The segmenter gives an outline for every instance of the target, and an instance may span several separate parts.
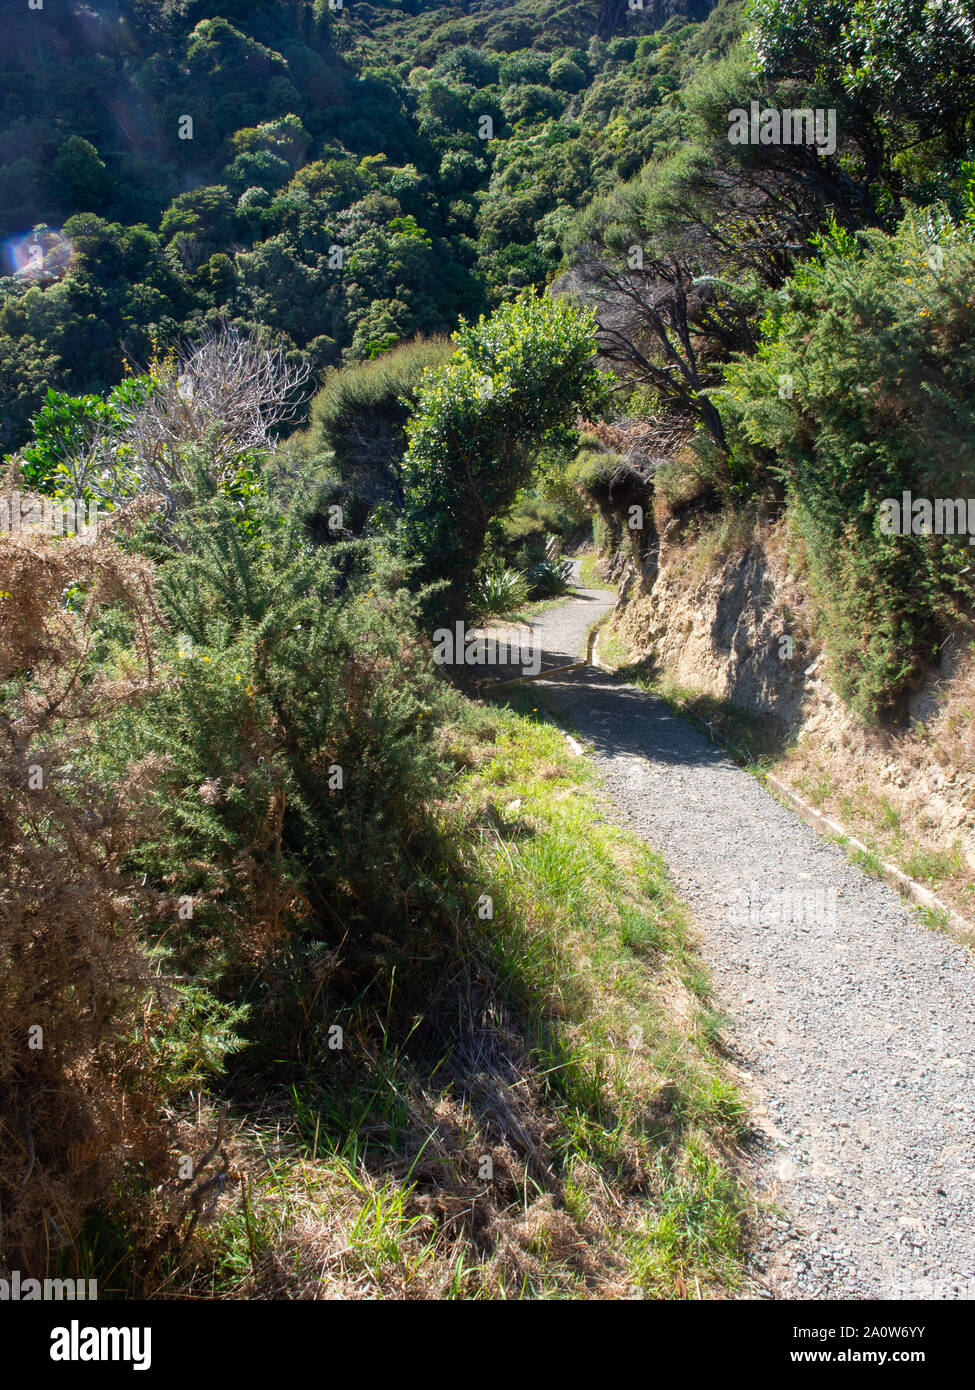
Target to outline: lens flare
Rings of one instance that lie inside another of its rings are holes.
[[[52,228],[41,228],[29,233],[10,238],[2,245],[2,256],[4,272],[17,277],[38,280],[56,278],[64,274],[71,262],[72,248],[70,239]]]

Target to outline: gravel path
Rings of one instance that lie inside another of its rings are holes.
[[[969,951],[927,928],[894,890],[849,863],[843,849],[824,840],[663,702],[590,667],[538,682],[548,701],[576,726],[603,775],[613,813],[663,855],[690,906],[728,1023],[730,1057],[754,1100],[756,1186],[784,1211],[765,1230],[752,1269],[780,1298],[975,1298],[975,971]],[[583,648],[588,626],[614,603],[607,591],[578,589],[576,598],[537,619],[545,656],[575,659]]]

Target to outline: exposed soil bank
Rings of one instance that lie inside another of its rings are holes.
[[[759,723],[772,771],[802,796],[928,887],[971,923],[975,918],[975,655],[970,642],[959,636],[946,642],[924,688],[911,700],[909,724],[895,730],[866,730],[846,709],[830,684],[829,664],[817,641],[814,615],[800,579],[789,571],[782,532],[771,530],[724,556],[709,554],[706,545],[664,545],[638,569],[629,566],[610,632],[623,656],[692,697],[709,697]]]

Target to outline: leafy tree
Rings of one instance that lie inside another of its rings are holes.
[[[439,171],[439,183],[447,191],[454,193],[476,188],[482,181],[485,171],[484,161],[465,150],[448,150],[441,159]]]
[[[539,120],[561,116],[566,107],[566,97],[564,93],[554,91],[546,86],[527,84],[517,84],[507,88],[501,101],[501,107],[505,117],[512,124],[522,121],[531,123]]]
[[[586,74],[580,66],[567,57],[562,57],[554,61],[549,68],[548,77],[551,86],[557,90],[573,94],[580,91],[586,84],[587,80]]]
[[[499,71],[499,79],[502,86],[507,87],[527,83],[543,83],[547,80],[550,61],[544,54],[528,51],[513,54],[501,61]]]
[[[230,139],[230,146],[237,155],[266,152],[286,161],[294,171],[303,161],[311,140],[299,117],[290,112],[282,117],[263,123],[256,127],[240,129]]]
[[[490,86],[498,80],[499,59],[493,54],[484,52],[467,45],[448,50],[438,59],[433,68],[433,77],[452,77],[457,81],[478,88]]]
[[[923,139],[944,136],[957,150],[963,147],[975,110],[975,27],[975,14],[967,0],[812,0],[753,0],[749,13],[752,45],[765,74],[774,80],[800,78],[853,99],[861,109],[874,112],[879,130],[896,144],[917,134]]]
[[[242,193],[253,186],[272,192],[282,187],[291,177],[291,167],[285,159],[266,150],[239,153],[223,172],[223,177],[230,190]]]
[[[161,235],[170,244],[175,243],[183,264],[189,269],[195,269],[215,250],[222,249],[232,240],[236,225],[234,200],[224,185],[213,185],[192,190],[177,196],[163,214],[160,226]]]
[[[564,302],[529,294],[471,325],[463,324],[454,337],[458,350],[445,366],[431,372],[421,387],[417,408],[407,427],[409,446],[404,468],[405,513],[404,538],[408,553],[419,561],[417,578],[422,584],[445,580],[445,588],[428,602],[429,617],[461,618],[491,519],[510,506],[541,452],[567,450],[574,439],[573,423],[578,413],[594,414],[600,407],[604,385],[595,363],[594,319]]]
[[[73,134],[61,146],[53,163],[51,172],[53,188],[70,211],[100,211],[108,200],[112,184],[108,171],[96,148],[88,140]]]
[[[301,106],[301,98],[289,77],[287,64],[281,54],[249,37],[223,17],[202,19],[187,39],[186,60],[193,87],[205,104],[219,140],[244,125],[252,125],[276,111],[294,111]]]
[[[366,192],[368,187],[367,181],[356,161],[348,156],[312,162],[297,172],[288,187],[289,194],[303,195],[322,207],[328,215],[352,204]]]

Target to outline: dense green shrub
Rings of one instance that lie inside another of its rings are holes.
[[[404,535],[407,552],[419,560],[418,579],[427,583],[443,580],[447,586],[427,609],[452,618],[463,615],[468,590],[492,518],[506,511],[531,474],[538,454],[568,452],[575,440],[574,422],[578,413],[595,414],[603,401],[604,383],[595,363],[594,322],[566,302],[529,294],[474,325],[465,325],[455,336],[457,351],[446,365],[428,375],[408,427],[409,448],[404,469],[406,505]]]
[[[975,253],[970,227],[955,225],[943,210],[907,218],[894,236],[875,231],[853,237],[836,229],[821,239],[819,257],[800,270],[771,304],[759,353],[728,370],[726,388],[717,396],[730,437],[730,469],[745,493],[762,490],[770,472],[783,479],[798,530],[805,538],[839,688],[859,710],[874,716],[893,709],[931,660],[948,624],[971,603],[970,550],[965,537],[883,534],[880,503],[909,491],[916,498],[954,498],[975,495],[975,306],[972,299]]]
[[[307,963],[339,951],[347,981],[364,969],[367,982],[376,976],[376,952],[406,971],[423,935],[429,906],[421,864],[437,843],[427,811],[439,777],[431,727],[442,713],[446,692],[411,632],[413,608],[381,554],[359,548],[342,557],[307,544],[298,504],[282,519],[262,491],[252,501],[253,526],[242,531],[239,511],[200,468],[197,504],[176,528],[176,551],[160,565],[159,599],[172,631],[163,649],[175,675],[128,734],[135,744],[166,754],[168,768],[157,789],[171,830],[141,847],[141,864],[174,898],[192,897],[193,918],[169,923],[166,941],[190,973],[207,978],[233,999],[246,987],[263,1015],[314,997],[320,1013],[330,996]],[[299,1047],[293,1012],[288,1037]]]
[[[399,512],[403,504],[401,473],[406,446],[406,424],[425,370],[441,365],[451,353],[446,338],[413,341],[391,350],[368,363],[352,364],[332,371],[313,400],[308,428],[289,442],[289,450],[306,468],[325,467],[332,477],[313,500],[312,516],[321,515],[329,505],[337,504],[343,507],[344,528],[359,534],[372,511],[384,504]]]
[[[151,378],[144,376],[126,380],[109,392],[104,399],[92,395],[79,397],[49,389],[43,406],[31,421],[32,439],[23,450],[21,470],[25,482],[38,492],[74,496],[72,461],[86,456],[100,440],[106,441],[105,454],[114,456],[115,464],[113,475],[126,467],[126,451],[121,437],[127,410],[144,399],[151,389]],[[88,498],[96,492],[103,498],[103,489],[96,484],[84,493]],[[100,481],[112,481],[106,474]]]

